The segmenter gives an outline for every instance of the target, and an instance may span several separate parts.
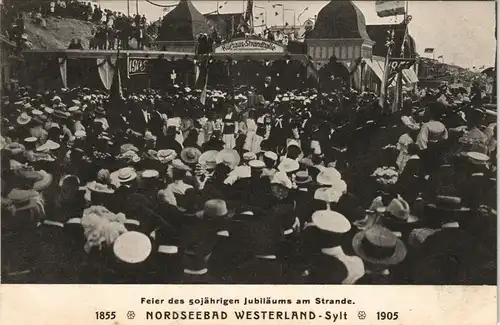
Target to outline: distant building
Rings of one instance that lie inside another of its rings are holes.
[[[5,35],[0,34],[0,62],[1,66],[0,73],[0,77],[2,90],[5,89],[11,89],[12,83],[16,77],[16,72],[18,63],[20,60],[18,56],[14,54],[16,48],[16,44],[8,39]]]

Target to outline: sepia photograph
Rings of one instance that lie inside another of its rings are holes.
[[[1,282],[8,284],[52,284],[405,285],[497,285],[497,142],[496,1],[433,1],[145,0],[1,0]],[[245,305],[271,304],[280,299],[262,294],[240,298]],[[317,304],[352,304],[349,296],[335,298],[317,295]],[[220,298],[199,295],[201,305]],[[346,312],[336,311],[335,320],[347,319]],[[143,296],[153,305],[158,297]]]

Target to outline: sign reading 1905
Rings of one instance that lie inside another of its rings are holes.
[[[148,70],[148,60],[146,59],[129,59],[128,62],[128,72],[129,76],[143,74],[147,74]]]

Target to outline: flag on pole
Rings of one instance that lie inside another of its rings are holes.
[[[207,93],[208,76],[209,68],[209,61],[207,60],[206,68],[205,79],[204,87],[200,96],[200,101],[202,105],[205,105],[206,101]]]
[[[385,17],[399,15],[404,15],[405,13],[405,1],[384,0],[382,1],[376,1],[375,5],[377,14],[380,17]]]
[[[434,53],[434,48],[425,48],[424,53]]]
[[[114,69],[115,69],[115,73],[113,79],[110,90],[110,101],[115,103],[120,102],[124,99],[122,85],[120,70],[120,66],[119,64],[120,60],[119,58],[120,56],[120,52],[118,48],[117,53],[117,57]]]
[[[392,51],[394,44],[394,29],[390,29],[392,30],[388,31],[388,36],[386,41],[387,53],[385,60],[384,71],[383,79],[382,80],[380,90],[379,104],[382,109],[385,110],[385,105],[387,88],[389,76],[389,60],[392,55]]]
[[[250,33],[253,33],[254,29],[253,18],[253,0],[247,0],[247,5],[245,14],[245,18],[244,18],[247,25],[250,30]]]

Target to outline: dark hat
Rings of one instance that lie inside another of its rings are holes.
[[[407,251],[403,242],[387,228],[375,224],[374,226],[356,234],[353,239],[352,245],[356,254],[364,260],[373,264],[388,265],[392,265],[400,263],[405,258]]]

